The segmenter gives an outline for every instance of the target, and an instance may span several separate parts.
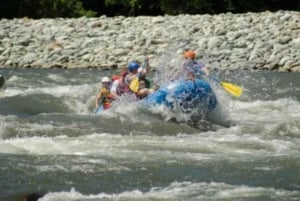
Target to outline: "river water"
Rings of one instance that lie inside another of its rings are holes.
[[[45,194],[41,201],[93,200],[168,200],[239,201],[300,200],[300,74],[255,71],[211,72],[214,76],[243,87],[245,91],[240,98],[233,97],[215,84],[212,84],[219,101],[219,107],[213,112],[211,120],[201,120],[191,123],[184,114],[172,114],[162,108],[151,111],[140,109],[135,102],[123,100],[113,109],[100,115],[93,115],[95,98],[101,77],[113,74],[117,71],[102,71],[95,69],[68,70],[64,69],[1,69],[0,73],[6,77],[6,84],[0,91],[0,200],[19,200],[25,194],[37,192]]]

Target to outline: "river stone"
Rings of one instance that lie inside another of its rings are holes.
[[[37,55],[34,53],[30,53],[32,52],[28,53],[24,56],[23,61],[26,65],[27,64],[31,63],[36,60]]]
[[[208,62],[215,64],[215,68],[249,68],[267,68],[290,71],[299,63],[300,35],[299,12],[289,11],[267,12],[236,14],[228,13],[216,15],[186,15],[149,17],[151,16],[127,17],[122,16],[114,17],[101,16],[94,18],[83,18],[29,19],[0,19],[0,55],[5,58],[0,60],[0,66],[10,66],[16,63],[21,67],[48,67],[58,66],[69,67],[106,67],[127,61],[139,54],[143,56],[152,55],[151,64],[163,63],[162,59],[172,51],[172,57],[182,58],[182,52],[186,49],[193,49],[200,53],[199,58],[209,58]],[[35,54],[34,58],[29,52]],[[228,66],[227,62],[233,64]],[[152,65],[155,69],[157,66]]]

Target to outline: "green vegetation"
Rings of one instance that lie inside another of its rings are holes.
[[[215,14],[229,12],[237,13],[250,12],[258,12],[268,10],[272,11],[281,10],[293,10],[300,11],[300,0],[233,0],[151,0],[153,1],[145,0],[12,0],[0,0],[0,18],[7,18],[21,17],[40,18],[69,17],[77,17],[84,16],[91,17],[104,15],[111,16],[122,15],[127,16],[150,15],[162,15],[166,14],[170,15],[185,14]]]
[[[85,16],[89,17],[96,16],[97,12],[85,9],[82,2],[78,0],[13,0],[15,1],[9,0],[2,0],[0,3],[0,17],[9,18],[19,17],[42,18],[66,17],[76,17]]]

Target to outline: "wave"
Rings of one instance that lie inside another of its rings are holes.
[[[228,200],[257,200],[295,200],[300,197],[300,192],[271,188],[273,187],[253,187],[242,185],[232,185],[224,183],[212,182],[207,183],[205,182],[198,183],[188,182],[172,182],[169,186],[163,187],[153,187],[147,191],[136,190],[120,192],[121,193],[105,193],[89,194],[89,195],[81,193],[73,188],[69,192],[65,191],[59,192],[50,192],[44,195],[44,197],[40,199],[40,201],[61,200],[71,200],[94,201],[107,200],[105,201],[136,200],[142,201],[157,200],[165,201],[196,200],[217,200],[221,201]]]
[[[32,93],[30,94],[18,95],[9,97],[5,97],[0,99],[0,114],[2,115],[6,115],[27,116],[36,115],[42,113],[56,113],[54,112],[62,113],[66,113],[70,112],[70,108],[63,102],[62,103],[61,99],[56,97],[49,94],[39,93]]]

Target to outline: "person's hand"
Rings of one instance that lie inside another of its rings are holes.
[[[114,95],[110,94],[109,93],[108,98],[111,100],[117,99],[116,98]]]
[[[145,68],[139,67],[138,72],[138,74],[143,74],[147,73],[147,70]]]
[[[138,68],[138,73],[142,73],[143,72],[143,68],[141,67]]]

